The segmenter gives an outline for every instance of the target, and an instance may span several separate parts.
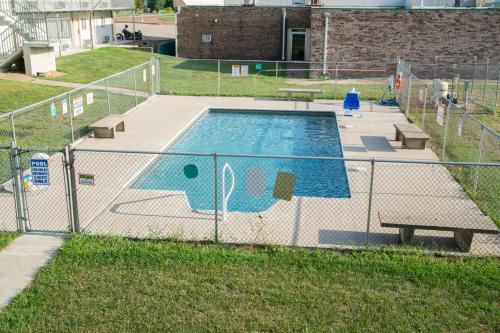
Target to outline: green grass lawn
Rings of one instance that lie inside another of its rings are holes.
[[[239,63],[249,65],[249,75],[245,77],[232,77],[232,62],[222,62],[220,70],[220,96],[266,97],[276,97],[277,88],[300,88],[321,89],[324,93],[315,96],[320,99],[343,99],[346,93],[354,88],[361,93],[361,100],[379,100],[386,88],[385,79],[378,83],[344,83],[340,79],[336,85],[331,81],[322,79],[297,81],[293,78],[285,77],[288,69],[282,64],[278,69],[278,77],[276,77],[276,63],[260,63],[261,69],[256,69],[256,62],[247,61]],[[218,64],[216,60],[190,60],[167,57],[162,57],[161,66],[161,89],[162,93],[177,95],[202,96],[216,96],[218,88]],[[296,97],[305,99],[310,96],[297,94]],[[287,94],[281,94],[277,97],[285,98]]]
[[[0,80],[0,114],[7,113],[21,108],[46,99],[63,93],[69,90],[68,88],[60,87],[48,86],[37,84],[5,80]]]
[[[143,49],[141,50],[135,50],[123,48],[111,47],[102,47],[94,50],[66,56],[60,57],[56,59],[57,71],[64,74],[61,76],[47,78],[52,80],[61,81],[83,83],[89,83],[128,69],[135,66],[146,62],[150,60],[151,54]]]
[[[361,331],[383,332],[388,331],[469,331],[498,332],[500,328],[500,260],[493,258],[443,258],[411,252],[391,251],[376,252],[368,251],[348,253],[282,248],[240,248],[228,246],[159,242],[83,236],[72,236],[60,250],[58,256],[39,272],[31,286],[20,294],[0,316],[0,332],[121,332],[125,331],[242,332],[284,332]]]
[[[19,236],[19,233],[13,232],[4,232],[0,231],[0,250],[4,248],[12,242],[15,238]]]

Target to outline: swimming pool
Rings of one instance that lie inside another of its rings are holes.
[[[335,114],[328,112],[312,112],[245,110],[209,110],[167,150],[173,153],[194,153],[285,156],[304,157],[343,157],[340,135]],[[218,203],[220,210],[222,199],[222,171],[226,162],[234,170],[235,178],[234,191],[228,203],[228,211],[251,212],[259,212],[267,210],[277,202],[273,195],[277,172],[285,172],[297,176],[293,196],[332,198],[350,198],[350,192],[345,165],[342,160],[319,160],[217,156]],[[153,163],[133,184],[133,188],[146,189],[180,191],[185,192],[192,209],[204,211],[214,210],[214,157],[208,156],[164,155]],[[226,174],[226,194],[231,184],[229,174]]]

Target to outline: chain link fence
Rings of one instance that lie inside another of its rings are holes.
[[[395,63],[353,63],[337,62],[325,63],[269,61],[223,60],[160,58],[161,73],[160,90],[162,94],[197,96],[220,96],[285,98],[287,94],[279,91],[280,88],[313,89],[321,90],[322,94],[317,94],[316,98],[333,99],[343,99],[346,93],[355,87],[361,94],[361,98],[368,100],[378,100],[384,93],[388,85],[387,78],[395,72]],[[303,93],[296,93],[295,97],[306,99],[310,95]]]
[[[413,73],[413,66],[401,61],[397,71],[401,76],[401,87],[397,95],[401,109],[410,121],[416,124],[426,133],[430,136],[430,145],[433,151],[444,161],[457,161],[479,163],[500,163],[500,136],[458,105],[452,102],[438,90],[434,88],[432,83],[418,78]],[[461,184],[466,191],[473,196],[480,207],[485,211],[490,212],[493,216],[497,216],[496,210],[493,206],[497,205],[499,198],[497,193],[500,193],[499,181],[490,184],[494,191],[481,192],[481,195],[477,195],[477,189],[480,183],[491,177],[491,174],[481,175],[483,168],[469,169],[470,173],[449,168],[451,173]]]
[[[20,208],[14,205],[18,196],[4,191],[0,196],[2,202],[11,202],[11,210],[3,205],[1,212],[4,230],[21,225],[26,230],[75,231],[90,234],[145,238],[165,238],[194,241],[213,241],[225,243],[264,244],[309,247],[344,247],[393,246],[403,241],[430,250],[453,252],[460,250],[474,254],[500,255],[499,214],[497,185],[500,178],[500,164],[383,160],[373,159],[197,154],[95,150],[67,148],[63,151],[14,151],[21,168],[11,178],[24,181],[19,195]],[[29,160],[41,152],[50,155],[50,187],[36,186],[30,182]],[[486,200],[490,207],[486,208],[477,204]],[[474,234],[470,243],[466,238],[467,232]]]
[[[448,90],[450,98],[470,113],[481,114],[488,114],[497,116],[500,109],[500,61],[492,59],[481,59],[473,58],[466,62],[454,63],[455,59],[441,59],[436,57],[435,61],[426,64],[418,63],[418,61],[407,61],[411,66],[411,72],[421,79],[429,82],[439,80],[448,84]]]
[[[89,84],[82,87],[4,115],[0,116],[0,145],[10,146],[13,142],[18,147],[60,148],[67,144],[72,143],[89,134],[88,126],[95,122],[109,115],[125,113],[144,101],[158,90],[158,63],[156,59],[152,61]]]

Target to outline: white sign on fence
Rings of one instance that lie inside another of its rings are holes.
[[[147,80],[147,72],[145,68],[143,71],[143,82],[146,82]]]
[[[421,89],[419,91],[419,98],[420,102],[424,102],[424,91],[425,90]]]
[[[155,73],[155,66],[153,66],[155,65],[151,66],[151,72],[154,77]]]
[[[443,126],[444,114],[444,107],[442,105],[438,105],[437,114],[437,123],[441,126]]]
[[[241,76],[246,77],[248,76],[249,72],[249,66],[247,65],[242,65],[241,68]]]
[[[83,98],[82,96],[76,97],[78,98],[73,99],[73,112],[75,117],[83,113],[84,111],[84,107]]]
[[[93,104],[94,100],[93,97],[93,93],[91,92],[92,93],[87,93],[86,97],[87,101],[87,105]]]
[[[240,66],[238,65],[232,65],[232,77],[239,77],[240,75]]]
[[[457,134],[458,136],[462,136],[463,126],[463,120],[461,119],[459,119],[457,127]]]
[[[42,159],[31,159],[30,162],[32,178],[32,184],[35,185],[41,185],[46,186],[50,185],[49,168],[49,164],[48,160]]]
[[[68,104],[67,99],[63,99],[62,102],[62,113],[64,114],[68,113]]]

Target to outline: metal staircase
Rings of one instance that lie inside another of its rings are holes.
[[[0,0],[0,69],[6,68],[10,66],[15,62],[22,57],[23,49],[24,42],[49,42],[47,15],[25,0]]]

